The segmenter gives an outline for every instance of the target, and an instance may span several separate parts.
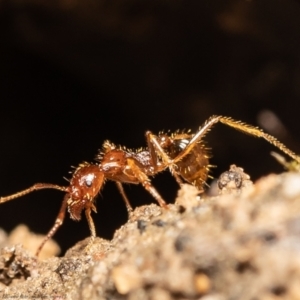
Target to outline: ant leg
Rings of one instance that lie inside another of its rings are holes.
[[[287,148],[284,144],[279,141],[273,136],[266,133],[261,129],[260,128],[249,125],[240,121],[233,120],[232,118],[219,116],[219,118],[218,116],[220,122],[226,125],[234,128],[241,131],[257,137],[263,138],[271,144],[273,145],[292,158],[296,161],[300,163],[300,157],[294,153],[294,152]]]
[[[128,213],[130,213],[134,210],[133,209],[126,195],[122,185],[120,182],[116,182],[117,187],[123,198],[123,199],[125,202]]]
[[[37,190],[44,189],[55,189],[66,192],[66,187],[62,187],[57,185],[44,183],[38,183],[29,188],[9,196],[4,197],[0,197],[0,203],[3,203],[23,196]]]
[[[89,249],[93,243],[96,237],[96,233],[95,226],[93,220],[91,216],[91,209],[89,206],[85,211],[85,213],[88,223],[91,234],[90,240],[86,248],[86,250],[90,250]]]
[[[157,140],[157,136],[151,133],[153,132],[147,131],[146,134],[147,145],[148,147],[153,166],[155,167],[155,171],[158,172],[162,171],[167,168],[167,167],[172,165],[172,160],[166,153],[161,146]],[[161,166],[158,157],[156,153],[156,149],[159,153],[159,155],[164,163]]]
[[[294,161],[287,161],[284,157],[277,153],[272,151],[271,154],[287,171],[291,171],[298,172],[300,171],[300,164],[298,162]]]
[[[240,121],[233,120],[232,118],[220,116],[213,116],[208,119],[195,135],[192,138],[189,143],[178,155],[178,156],[173,159],[168,161],[169,164],[173,164],[179,161],[191,151],[197,142],[199,142],[206,134],[210,130],[212,126],[219,122],[236,129],[254,136],[263,138],[271,144],[278,148],[283,152],[295,160],[295,161],[300,162],[300,157],[298,156],[292,151],[274,137],[266,133],[261,129],[247,124]],[[159,149],[159,144],[154,140],[155,147]]]
[[[157,136],[153,134],[149,131],[146,132],[146,137],[149,151],[152,162],[156,169],[156,172],[162,171],[164,169],[168,166],[172,175],[180,186],[184,183],[183,182],[179,175],[177,173],[173,165],[172,166],[172,161],[171,159],[166,153],[161,146],[157,140]],[[156,148],[164,163],[159,169],[159,162],[155,149]]]
[[[36,252],[36,256],[38,256],[46,242],[51,238],[62,224],[64,220],[67,206],[67,202],[69,198],[69,194],[66,194],[62,203],[60,210],[53,226],[48,233],[41,244],[38,248]]]
[[[157,191],[152,185],[150,181],[150,180],[146,174],[142,172],[140,168],[136,165],[134,160],[129,158],[128,160],[127,158],[127,163],[130,168],[130,169],[134,174],[135,176],[147,191],[154,197],[161,207],[167,208],[167,204],[166,203]]]
[[[180,186],[181,186],[185,183],[183,181],[174,169],[173,165],[170,165],[169,168],[172,175],[174,177],[176,181],[179,185]]]

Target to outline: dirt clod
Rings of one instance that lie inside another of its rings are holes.
[[[61,258],[53,257],[46,260],[37,260],[20,245],[3,248],[0,257],[0,297],[12,298],[17,295],[29,298],[50,296],[55,299],[163,299],[193,299],[214,300],[237,299],[299,299],[300,273],[300,194],[295,182],[300,176],[296,173],[287,173],[280,175],[272,175],[261,179],[245,192],[226,194],[211,198],[200,197],[192,187],[185,186],[180,191],[175,205],[169,204],[169,209],[163,209],[154,204],[136,208],[132,213],[127,223],[115,232],[114,237],[110,242],[98,237],[88,253],[84,250],[89,240],[80,241]],[[184,211],[179,211],[178,206],[186,207]],[[191,203],[187,202],[191,196]]]

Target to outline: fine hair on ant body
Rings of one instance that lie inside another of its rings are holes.
[[[128,212],[133,210],[123,188],[122,183],[141,184],[155,199],[161,207],[167,208],[167,204],[151,183],[149,178],[168,168],[180,186],[184,182],[188,182],[196,186],[202,192],[207,179],[210,167],[209,162],[209,153],[202,140],[211,127],[219,122],[253,136],[263,138],[300,164],[300,158],[274,137],[253,126],[222,116],[212,116],[205,122],[195,134],[178,132],[171,134],[160,133],[156,136],[147,130],[146,135],[147,146],[145,149],[131,150],[117,146],[108,141],[104,142],[103,147],[96,158],[96,163],[82,163],[76,168],[70,181],[69,186],[65,187],[46,183],[37,183],[29,188],[9,196],[0,198],[0,203],[6,202],[40,189],[56,189],[66,193],[54,224],[37,250],[36,256],[38,256],[44,245],[55,233],[62,224],[67,210],[73,220],[80,221],[83,209],[86,216],[91,234],[90,240],[87,249],[91,246],[96,236],[95,226],[91,215],[92,211],[96,212],[95,199],[107,179],[115,182],[125,202]]]

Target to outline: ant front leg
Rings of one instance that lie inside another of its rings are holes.
[[[91,234],[90,240],[86,248],[87,252],[89,250],[93,243],[96,237],[96,233],[95,226],[93,220],[91,216],[91,209],[89,206],[85,211],[85,213],[88,223]],[[93,210],[95,210],[95,207],[92,207]]]
[[[67,206],[67,202],[70,196],[68,195],[70,194],[66,194],[62,203],[60,210],[53,226],[48,233],[37,250],[36,255],[37,256],[38,256],[46,242],[55,234],[58,229],[63,223],[65,216]]]
[[[34,191],[36,191],[42,189],[56,189],[65,192],[67,191],[67,188],[52,184],[42,183],[38,183],[33,185],[33,186],[29,188],[9,196],[4,197],[0,197],[0,203],[4,203],[15,199],[21,197]],[[69,197],[69,194],[66,194],[64,198],[63,202],[56,220],[53,226],[37,250],[36,255],[37,256],[38,256],[46,242],[54,235],[57,230],[62,224],[65,217],[65,214],[67,206],[67,201]]]

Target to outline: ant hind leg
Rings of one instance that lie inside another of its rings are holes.
[[[171,159],[164,150],[161,146],[157,139],[157,136],[153,134],[149,131],[146,132],[146,137],[149,151],[152,159],[152,162],[156,169],[159,169],[158,164],[159,161],[156,152],[157,151],[163,162],[163,164],[161,168],[160,166],[161,171],[168,167],[172,175],[180,186],[184,183],[176,171]]]
[[[216,123],[220,122],[235,129],[251,135],[257,137],[263,138],[270,143],[292,158],[296,161],[300,163],[300,157],[297,155],[274,137],[266,133],[261,129],[248,124],[244,123],[240,121],[237,121],[229,117],[217,116],[213,116],[209,118],[192,138],[187,146],[174,159],[168,163],[173,164],[179,161],[189,153],[195,146],[208,132]]]

